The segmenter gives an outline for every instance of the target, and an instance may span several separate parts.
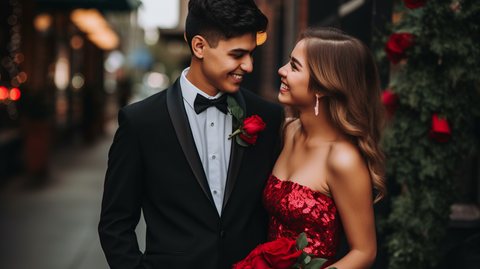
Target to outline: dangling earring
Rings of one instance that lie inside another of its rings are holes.
[[[319,99],[320,97],[317,93],[316,96],[316,101],[315,112],[315,116],[318,116],[319,110],[318,112],[319,108]]]

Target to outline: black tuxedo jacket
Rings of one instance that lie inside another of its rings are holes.
[[[244,258],[259,244],[267,240],[268,218],[261,201],[261,195],[279,152],[279,131],[282,120],[282,109],[279,105],[266,101],[243,89],[233,95],[244,111],[244,116],[259,115],[266,124],[265,130],[259,133],[256,144],[244,149],[233,140],[223,205],[222,216],[218,215],[194,141],[184,107],[179,80],[167,89],[144,100],[121,109],[119,113],[119,126],[109,153],[108,167],[106,175],[99,228],[100,241],[111,269],[211,268],[226,269]],[[139,220],[142,209],[147,225],[145,254],[140,252],[134,230]]]

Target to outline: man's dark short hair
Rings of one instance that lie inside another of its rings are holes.
[[[186,20],[185,33],[191,50],[191,41],[195,35],[199,35],[206,39],[210,47],[215,48],[220,40],[227,40],[231,38],[242,36],[249,33],[253,35],[259,32],[266,32],[268,25],[268,19],[258,8],[253,0],[190,0],[188,6],[189,12]]]

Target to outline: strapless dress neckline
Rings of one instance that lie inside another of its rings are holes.
[[[275,180],[281,183],[290,183],[303,189],[322,196],[325,198],[329,199],[332,203],[334,202],[333,198],[318,191],[312,189],[306,186],[296,182],[283,180],[280,179],[273,174],[270,174],[270,178]]]

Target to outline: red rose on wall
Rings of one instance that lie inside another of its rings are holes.
[[[266,125],[261,118],[256,115],[254,115],[245,119],[244,120],[244,126],[242,129],[249,137],[243,134],[243,132],[239,134],[240,138],[241,138],[250,144],[255,144],[255,143],[257,139],[257,133],[262,131],[265,129]]]
[[[449,140],[452,135],[450,130],[449,125],[446,119],[439,119],[439,115],[440,114],[436,113],[432,116],[432,128],[429,133],[428,137],[440,143],[445,143]]]
[[[384,50],[392,62],[396,64],[397,63],[401,60],[405,58],[406,58],[405,51],[407,49],[413,46],[414,44],[414,36],[409,33],[393,33],[390,38],[385,47],[384,46]]]
[[[405,5],[409,8],[411,9],[415,9],[420,7],[424,7],[426,3],[426,0],[404,0]]]
[[[273,268],[278,269],[287,269],[291,268],[303,251],[301,250],[297,250],[296,245],[296,241],[286,239],[282,237],[275,241],[268,243],[264,245],[264,255],[267,261],[271,264]]]
[[[390,118],[392,117],[394,112],[398,107],[398,96],[388,90],[385,90],[382,95],[382,101],[384,104],[386,108],[388,118]]]

